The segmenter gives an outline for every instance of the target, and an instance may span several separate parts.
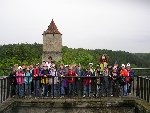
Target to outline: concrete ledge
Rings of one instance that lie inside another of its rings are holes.
[[[119,107],[136,107],[139,112],[137,113],[150,113],[150,104],[138,98],[128,97],[104,97],[100,98],[65,98],[36,98],[38,99],[32,98],[28,98],[20,99],[16,98],[10,99],[0,105],[0,113],[10,113],[5,111],[9,111],[12,107],[13,108],[17,106],[18,107],[38,107],[59,108],[102,108]]]

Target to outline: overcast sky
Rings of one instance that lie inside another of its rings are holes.
[[[150,52],[150,0],[0,0],[0,45],[6,44],[21,43],[32,43],[36,42],[38,43],[42,43],[42,34],[46,29],[53,18],[60,32],[62,33],[63,45],[73,48],[99,49],[119,50],[126,51],[134,53],[141,52]]]

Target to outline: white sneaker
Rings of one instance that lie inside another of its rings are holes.
[[[62,98],[64,98],[64,96],[59,97]]]
[[[83,95],[83,97],[84,99],[86,95]]]

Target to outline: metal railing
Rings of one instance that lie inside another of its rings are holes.
[[[10,93],[10,85],[8,79],[8,77],[1,77],[0,80],[0,101],[1,103],[7,99],[8,97],[9,99]]]
[[[137,96],[142,99],[143,99],[148,102],[150,102],[150,78],[148,77],[139,76],[138,78],[137,76],[137,95],[135,96]]]
[[[69,76],[61,77],[54,76],[42,77],[40,76],[35,79],[31,78],[33,77],[27,77],[25,76],[21,77],[23,78],[14,76],[12,77],[8,76],[6,77],[0,77],[0,102],[2,103],[10,97],[10,98],[15,96],[16,97],[43,97],[62,98],[62,97],[69,98],[75,98],[73,97],[80,98],[84,98],[82,97],[91,98],[99,98],[107,96],[124,96],[125,89],[123,81],[124,77],[115,78],[99,76],[99,77],[94,76],[86,77],[85,76],[79,77],[80,76],[70,77]],[[138,97],[145,100],[145,101],[150,102],[150,78],[147,74],[147,76],[136,76],[127,85],[127,96],[133,96]],[[18,84],[16,80],[18,79],[23,79],[22,84]],[[139,70],[140,69],[134,69],[136,75]],[[26,84],[24,80],[27,78],[27,81],[31,84]],[[68,80],[73,80],[74,82],[72,83],[68,82]],[[148,70],[149,72],[149,69],[145,69]]]
[[[128,96],[129,93],[136,97],[137,90],[136,92],[137,81],[135,80],[138,80],[136,76],[129,84],[128,82],[125,88],[124,85],[125,87],[124,79],[126,79],[126,77],[112,78],[107,76],[103,77],[103,76],[98,77],[94,76],[88,77],[81,76],[83,77],[72,77],[68,76],[64,77],[54,77],[56,76],[48,77],[37,77],[36,79],[32,79],[32,81],[30,81],[32,77],[28,77],[24,76],[20,77],[16,76],[18,77],[5,77],[0,79],[1,89],[0,87],[1,92],[0,97],[1,95],[1,102],[5,101],[8,97],[14,97],[12,96],[19,97],[49,97],[56,98],[63,97],[70,98],[75,97],[79,98],[88,97],[92,97],[97,98],[109,96]],[[19,79],[21,83],[17,83],[15,80]],[[25,81],[25,77],[28,81],[26,84]],[[126,92],[127,95],[124,95],[125,90]],[[129,86],[130,88],[130,93],[129,90]]]

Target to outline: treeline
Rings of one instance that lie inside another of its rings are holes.
[[[94,49],[96,50],[84,49],[80,48],[76,49],[69,48],[65,46],[64,45],[62,50],[63,54],[63,58],[62,61],[56,62],[58,64],[62,63],[65,64],[74,64],[72,63],[80,64],[84,67],[86,67],[87,66],[89,62],[93,62],[95,67],[97,65],[99,61],[100,55],[105,54],[107,54],[109,57],[109,64],[112,65],[117,61],[119,64],[123,63],[127,64],[126,63],[130,62],[133,68],[134,67],[150,67],[150,54],[133,54],[128,52],[120,51],[115,51],[103,49]],[[20,65],[23,64],[23,63],[28,65],[42,62],[42,44],[39,44],[35,43],[33,44],[17,44],[1,45],[0,48],[0,68],[8,68],[12,67],[16,63]]]

